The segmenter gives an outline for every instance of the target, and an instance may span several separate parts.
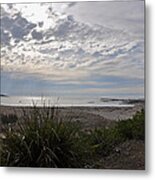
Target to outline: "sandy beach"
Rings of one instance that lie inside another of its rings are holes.
[[[136,112],[142,110],[140,109],[144,108],[144,103],[140,102],[142,103],[137,103],[132,107],[85,107],[55,107],[55,112],[58,117],[59,115],[59,118],[66,120],[78,121],[83,124],[85,128],[91,128],[103,126],[108,126],[114,122],[120,120],[125,120],[131,118]],[[27,113],[31,112],[34,109],[31,107],[25,107],[5,106],[1,106],[0,111],[1,114],[14,114],[14,113],[20,117],[23,116],[23,110]],[[39,107],[38,107],[42,112],[43,108]]]

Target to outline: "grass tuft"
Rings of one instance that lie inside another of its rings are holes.
[[[1,119],[4,125],[3,131],[3,135],[0,139],[1,143],[0,151],[1,159],[0,165],[3,166],[28,167],[42,167],[65,168],[94,168],[98,157],[105,157],[111,154],[119,144],[131,139],[142,140],[144,141],[145,135],[145,114],[144,110],[135,114],[132,119],[122,121],[118,121],[114,127],[108,128],[97,128],[88,132],[83,131],[79,122],[68,121],[60,118],[55,108],[45,107],[41,109],[34,106],[31,112],[26,113],[26,112],[23,108],[23,115],[17,121],[16,116],[2,116],[3,120]],[[10,120],[15,123],[7,125]],[[4,122],[6,119],[6,123]]]

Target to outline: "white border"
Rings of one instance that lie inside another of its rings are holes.
[[[21,2],[26,3],[33,2],[31,3],[36,2],[71,2],[76,1],[74,2],[81,1],[85,1],[83,0],[76,0],[78,1],[74,0],[1,0],[0,3],[14,3],[12,2],[19,3],[23,3]],[[96,0],[99,1],[135,1],[133,0]],[[87,1],[96,1],[94,0],[84,0]]]
[[[108,180],[116,179],[121,180],[125,180],[134,179],[138,180],[138,179],[142,180],[146,178],[147,179],[154,179],[155,177],[155,119],[155,83],[155,79],[154,81],[155,73],[155,18],[154,20],[155,14],[155,0],[146,0],[146,143],[146,171],[140,171],[106,170],[88,170],[56,169],[47,169],[17,168],[0,168],[0,178],[3,180],[7,179],[16,180],[30,180],[34,178],[37,180],[47,180],[52,178],[55,180],[59,179],[68,180],[76,180],[83,179],[87,180],[87,179],[91,180],[96,179],[98,180],[108,178]],[[56,2],[69,1],[69,0],[40,0],[1,0],[1,3],[6,3],[29,2]],[[80,0],[78,1],[84,1]],[[71,1],[76,1],[72,0]],[[94,0],[89,0],[92,1]]]

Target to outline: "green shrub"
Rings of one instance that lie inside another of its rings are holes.
[[[22,121],[18,122],[18,126],[12,127],[11,131],[6,130],[1,149],[1,166],[10,166],[41,167],[58,167],[62,168],[63,167],[67,168],[72,167],[82,167],[83,161],[83,155],[84,157],[83,150],[84,146],[82,142],[78,143],[80,136],[79,125],[75,122],[63,122],[60,120],[55,118],[53,114],[53,110],[44,111],[40,112],[35,107],[34,110],[31,114],[30,119],[26,119],[26,115],[24,122]]]
[[[143,109],[142,108],[141,112],[137,112],[133,117],[134,118],[122,121],[119,121],[116,126],[116,127],[118,131],[118,132],[123,139],[124,137],[124,140],[128,139],[132,139],[143,140],[144,142],[145,136],[145,113]]]
[[[7,115],[1,114],[0,117],[0,122],[5,125],[5,124],[14,123],[18,120],[18,118],[15,114],[11,114]]]
[[[144,110],[141,110],[141,112],[137,112],[133,117],[132,119],[124,120],[117,122],[115,126],[111,128],[105,129],[107,128],[100,128],[96,129],[90,133],[90,137],[89,137],[92,148],[95,153],[103,156],[107,156],[108,155],[115,150],[115,147],[119,144],[127,140],[134,139],[139,140],[143,140],[144,142],[145,134],[145,115]]]
[[[94,153],[99,155],[106,156],[110,154],[119,143],[123,141],[123,140],[120,135],[119,137],[118,131],[114,128],[107,129],[105,128],[97,128],[99,129],[95,129],[90,135],[90,139],[92,147],[92,149],[94,152]]]

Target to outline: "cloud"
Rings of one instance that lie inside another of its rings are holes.
[[[28,22],[25,18],[24,19],[19,11],[18,13],[16,13],[11,16],[7,13],[3,13],[2,17],[1,18],[2,37],[2,41],[1,39],[2,44],[6,44],[6,41],[8,45],[9,44],[11,44],[7,41],[9,40],[12,38],[13,39],[17,39],[21,40],[24,39],[24,36],[27,36],[34,27],[36,27],[37,26],[33,23]],[[2,6],[3,11],[5,12],[4,8]]]
[[[107,2],[91,2],[89,3],[85,2],[77,3],[77,5],[69,9],[68,8],[67,14],[74,14],[74,16],[78,21],[85,22],[88,24],[94,24],[104,25],[104,24],[108,27],[116,29],[123,29],[125,32],[130,33],[135,36],[135,38],[139,37],[144,35],[144,22],[143,24],[144,18],[144,1],[115,1],[111,2],[105,1]]]
[[[82,13],[86,4],[90,5],[90,11],[92,11],[92,3],[64,3],[23,4],[11,4],[10,7],[5,4],[1,6],[1,40],[2,44],[1,53],[1,64],[4,72],[20,72],[24,74],[36,76],[44,80],[56,81],[61,84],[64,80],[69,83],[78,84],[83,81],[87,81],[95,84],[96,86],[96,81],[89,81],[93,74],[96,77],[117,76],[131,78],[144,78],[144,44],[143,35],[139,36],[138,32],[143,33],[138,29],[142,26],[143,14],[139,11],[128,17],[129,9],[126,5],[124,10],[116,3],[110,3],[104,2],[99,4],[103,9],[99,8],[98,13],[96,10],[94,18],[91,15],[92,21],[82,21],[77,17],[81,15],[72,13],[68,14],[70,11],[80,7]],[[107,9],[104,13],[105,6],[110,9],[115,6],[114,13],[106,15]],[[105,23],[108,18],[113,22],[114,15],[116,15],[116,21],[113,26],[109,25],[109,21]],[[128,22],[130,29],[124,29],[124,23],[126,26]],[[137,10],[137,5],[128,5],[134,9]],[[98,17],[99,23],[94,25],[93,21],[96,21]],[[127,11],[123,18],[121,13]],[[95,4],[94,8],[98,7],[98,3],[94,3]],[[104,23],[101,22],[101,18],[99,16],[103,17]],[[83,19],[87,19],[85,14]],[[138,35],[134,34],[135,30]],[[87,10],[86,14],[89,13]],[[118,19],[120,23],[120,27],[119,24]],[[134,31],[132,28],[134,26]]]
[[[33,39],[35,39],[39,40],[43,39],[43,34],[40,32],[35,31],[37,30],[33,30],[31,34]]]

